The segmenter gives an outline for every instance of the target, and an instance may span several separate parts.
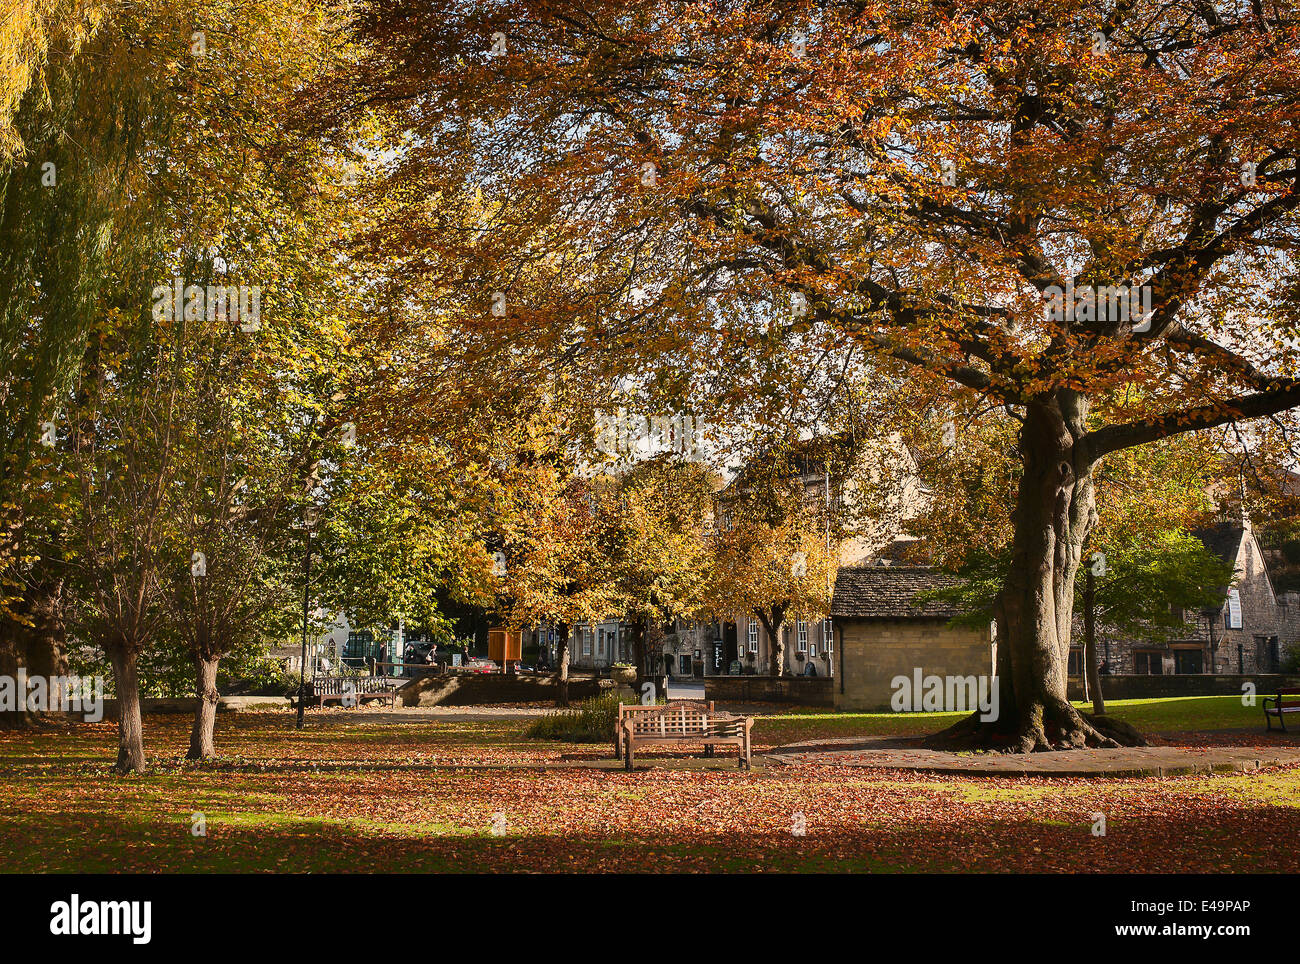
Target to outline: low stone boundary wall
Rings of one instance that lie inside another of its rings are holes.
[[[287,708],[290,704],[289,698],[273,696],[234,696],[218,698],[218,712],[274,711]],[[198,705],[198,697],[182,697],[178,698],[142,698],[141,703],[142,714],[194,714]],[[118,719],[118,701],[114,698],[104,698],[104,719]]]
[[[398,690],[398,700],[402,706],[456,706],[551,701],[556,699],[556,680],[551,676],[514,676],[507,674],[448,674],[414,679]],[[612,681],[606,679],[570,678],[568,690],[571,703],[589,698],[613,687]]]
[[[1271,695],[1280,687],[1300,687],[1300,676],[1279,674],[1213,675],[1204,674],[1190,675],[1118,675],[1102,676],[1100,681],[1103,697],[1112,700],[1219,695],[1242,695],[1244,683],[1254,683],[1257,697]],[[1068,692],[1071,699],[1080,700],[1084,699],[1082,678],[1070,677]]]
[[[712,676],[704,678],[706,698],[718,702],[765,702],[786,703],[809,706],[833,706],[833,677]]]

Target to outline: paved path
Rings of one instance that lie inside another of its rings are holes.
[[[773,763],[789,765],[807,764],[873,768],[886,768],[988,776],[1092,776],[1125,777],[1168,776],[1216,772],[1249,772],[1265,766],[1300,763],[1300,747],[1144,747],[1013,754],[956,753],[925,749],[914,739],[876,738],[869,737],[818,741],[781,747],[765,755]]]

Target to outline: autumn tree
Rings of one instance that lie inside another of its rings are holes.
[[[831,591],[838,566],[838,541],[830,543],[825,508],[807,498],[802,486],[787,480],[774,480],[775,489],[738,489],[721,494],[714,513],[706,609],[725,621],[743,613],[759,619],[769,640],[772,676],[785,676],[785,624],[790,615],[811,620],[825,617],[829,611]]]
[[[620,597],[608,555],[601,551],[601,493],[598,485],[578,475],[575,464],[555,457],[543,447],[505,469],[508,485],[502,488],[496,511],[490,516],[493,533],[485,547],[491,551],[499,593],[496,608],[515,626],[557,625],[558,631],[556,679],[558,705],[568,705],[569,638],[572,627],[602,620],[618,612]]]
[[[598,550],[608,558],[618,604],[616,614],[628,622],[634,663],[639,674],[647,672],[646,635],[652,626],[675,620],[699,617],[705,605],[708,565],[708,522],[714,491],[721,481],[703,465],[661,456],[649,459],[596,481],[604,483],[595,487],[599,517]]]
[[[363,5],[358,28],[375,45],[348,96],[401,113],[409,134],[399,164],[402,188],[415,197],[477,184],[489,216],[459,224],[455,211],[425,225],[404,214],[403,237],[420,266],[447,281],[463,336],[501,355],[563,360],[602,393],[615,372],[636,372],[665,399],[726,412],[815,409],[853,364],[942,387],[957,401],[987,400],[1013,412],[1020,469],[1011,522],[1012,561],[999,593],[1001,720],[965,723],[956,737],[1022,750],[1113,744],[1113,738],[1070,706],[1064,690],[1076,577],[1096,516],[1093,469],[1107,455],[1186,432],[1282,413],[1300,403],[1295,375],[1297,284],[1289,252],[1296,226],[1297,13],[1292,2],[1226,10],[1196,2],[1100,4],[1061,0],[1029,7],[1003,0],[956,5],[921,0],[878,6],[850,3],[462,3],[382,0]],[[563,268],[540,285],[526,271],[548,257]],[[789,357],[825,360],[815,367],[787,365]],[[807,377],[772,379],[776,371],[807,371]]]

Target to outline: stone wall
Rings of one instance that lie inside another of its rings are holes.
[[[1255,686],[1257,700],[1274,693],[1280,686],[1293,687],[1300,686],[1300,676],[1274,674],[1208,675],[1150,675],[1102,676],[1101,683],[1103,697],[1108,700],[1136,699],[1217,695],[1242,695],[1244,682],[1252,682]],[[1083,686],[1080,678],[1072,677],[1069,682],[1068,694],[1072,700],[1083,700]]]
[[[507,703],[552,701],[556,699],[556,680],[551,676],[514,676],[506,674],[445,674],[414,679],[398,690],[398,702],[404,706],[426,706],[441,705],[456,706]],[[595,696],[603,689],[613,687],[612,681],[584,678],[569,680],[569,699],[574,702]]]
[[[290,702],[288,697],[269,696],[223,696],[218,699],[218,712],[250,712],[273,711],[289,708]],[[141,714],[176,714],[193,715],[198,707],[198,697],[177,697],[173,698],[141,698]],[[119,715],[118,700],[114,698],[104,698],[104,719],[116,720]]]
[[[827,677],[711,676],[704,679],[706,698],[718,702],[769,702],[828,707],[833,705],[832,687],[834,679]]]
[[[836,662],[837,679],[833,680],[834,707],[842,709],[888,711],[893,693],[892,680],[899,675],[911,678],[918,667],[926,675],[949,676],[992,676],[994,669],[993,643],[988,629],[951,628],[939,619],[884,620],[837,619],[836,627],[842,651]]]
[[[1300,655],[1300,592],[1283,593],[1279,600],[1279,631],[1281,642],[1281,655],[1283,664],[1287,665],[1288,657],[1294,658]]]

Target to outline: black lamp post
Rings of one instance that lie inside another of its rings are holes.
[[[304,565],[304,584],[302,638],[300,661],[300,685],[298,697],[296,728],[301,729],[303,724],[306,698],[305,677],[307,654],[309,611],[309,599],[311,568],[311,531],[318,518],[318,510],[314,507],[309,507],[304,510],[303,524],[305,544]]]

